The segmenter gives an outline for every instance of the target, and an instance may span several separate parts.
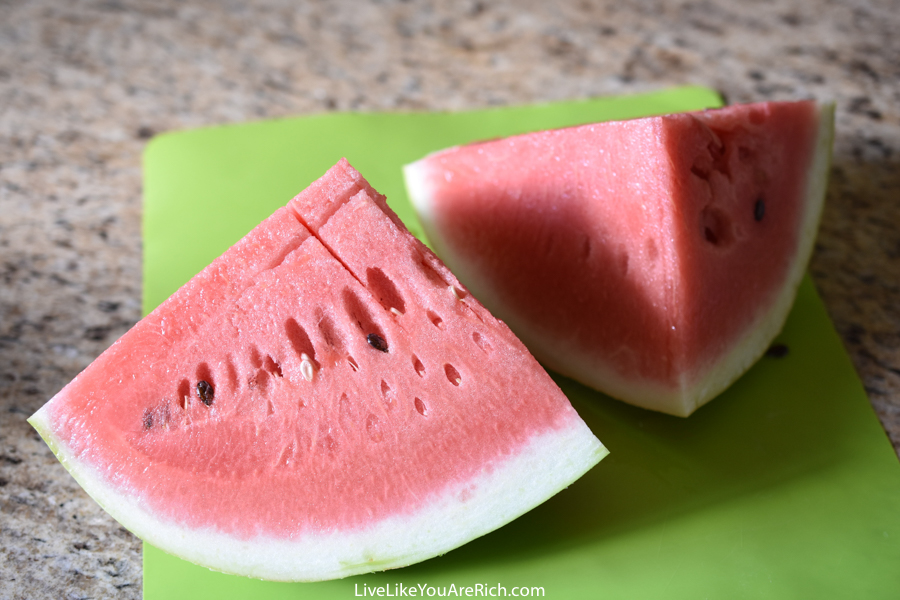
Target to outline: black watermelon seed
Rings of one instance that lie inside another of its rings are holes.
[[[782,358],[786,356],[789,352],[789,347],[784,344],[774,344],[766,351],[766,355],[771,357],[778,358]]]
[[[211,384],[203,380],[200,380],[197,385],[197,391],[200,399],[206,406],[210,406],[212,404],[214,397],[214,390]]]
[[[377,334],[373,333],[367,335],[367,341],[371,346],[377,350],[384,352],[388,352],[388,346],[385,340]]]
[[[761,221],[765,214],[765,203],[762,197],[759,197],[756,201],[754,207],[754,217],[757,222]]]

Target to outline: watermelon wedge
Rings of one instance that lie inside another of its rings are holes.
[[[833,106],[804,101],[757,104],[539,132],[443,150],[404,167],[407,189],[434,249],[483,303],[512,328],[540,361],[550,368],[629,403],[685,417],[725,389],[760,357],[783,326],[810,257],[824,201],[833,135]]]
[[[320,580],[407,565],[448,551],[521,515],[576,480],[607,453],[554,383],[507,327],[488,313],[427,248],[409,234],[380,195],[344,160],[262,223],[128,332],[29,419],[73,476],[116,519],[140,537],[167,552],[220,571],[273,580]]]

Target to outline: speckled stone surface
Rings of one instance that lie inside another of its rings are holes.
[[[900,1],[826,0],[738,3],[727,0],[608,2],[577,1],[463,2],[298,2],[286,0],[222,2],[0,0],[0,599],[140,598],[141,594],[141,545],[89,500],[24,420],[139,318],[141,268],[141,154],[148,137],[165,130],[331,111],[465,109],[644,91],[688,83],[717,87],[732,102],[813,97],[837,101],[837,135],[827,208],[810,270],[894,448],[900,449],[900,35]]]

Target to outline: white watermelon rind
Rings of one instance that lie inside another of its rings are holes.
[[[362,530],[323,532],[289,540],[260,537],[243,540],[217,531],[191,529],[163,518],[147,509],[136,493],[110,484],[105,475],[77,456],[53,432],[49,403],[28,419],[62,464],[90,496],[119,523],[143,540],[176,556],[216,571],[274,581],[318,581],[407,566],[445,553],[502,526],[534,508],[573,483],[609,453],[579,418],[572,418],[564,427],[536,435],[515,454],[485,467],[479,475],[465,482],[455,484],[437,495],[434,500],[412,513],[390,517]]]
[[[727,354],[711,365],[698,378],[686,375],[679,386],[666,386],[650,381],[639,381],[624,378],[612,369],[573,350],[565,341],[538,333],[525,319],[521,319],[508,309],[493,288],[488,274],[480,272],[474,264],[462,257],[442,234],[434,206],[433,190],[429,182],[429,158],[452,149],[436,152],[403,168],[407,192],[428,239],[435,251],[479,300],[496,316],[505,321],[537,359],[548,368],[633,405],[685,418],[720,394],[758,361],[781,330],[792,307],[812,253],[824,205],[834,137],[834,103],[819,103],[818,108],[818,125],[813,156],[805,179],[807,183],[797,251],[778,295]]]

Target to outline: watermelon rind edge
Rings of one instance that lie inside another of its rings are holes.
[[[535,334],[529,324],[505,309],[505,305],[494,292],[488,278],[460,256],[441,234],[433,208],[432,192],[427,181],[427,162],[430,157],[452,150],[448,148],[429,154],[418,161],[402,166],[407,194],[429,241],[435,251],[457,276],[494,315],[504,320],[537,359],[549,369],[573,378],[610,396],[640,407],[685,418],[720,394],[757,362],[783,327],[794,301],[811,256],[824,205],[833,148],[835,103],[822,101],[817,105],[818,121],[814,153],[805,179],[807,183],[804,204],[805,208],[798,238],[799,246],[779,294],[768,311],[759,315],[754,325],[748,327],[746,335],[698,380],[681,382],[681,386],[669,387],[648,380],[640,382],[623,378],[611,369],[575,352],[562,341],[555,345],[545,336]]]
[[[569,486],[610,453],[580,419],[573,419],[561,428],[536,435],[513,456],[507,456],[502,464],[487,465],[476,477],[445,489],[421,509],[409,514],[390,517],[364,529],[348,532],[321,532],[298,539],[282,540],[260,536],[250,539],[241,539],[211,530],[190,529],[155,515],[143,505],[137,493],[116,488],[86,462],[78,459],[53,432],[49,402],[28,419],[66,469],[90,496],[119,523],[143,540],[178,557],[216,571],[275,581],[318,581],[407,566],[448,552],[519,517]],[[113,481],[116,474],[107,474]]]

